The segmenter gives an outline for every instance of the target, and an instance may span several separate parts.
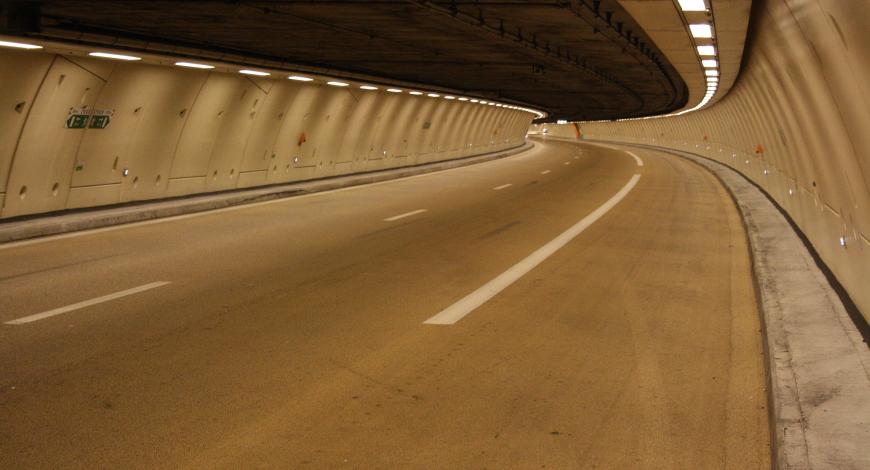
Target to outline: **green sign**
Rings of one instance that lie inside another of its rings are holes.
[[[96,115],[91,117],[89,128],[94,129],[105,129],[108,125],[110,121],[110,116],[106,115]]]
[[[94,109],[84,106],[80,107],[73,107],[69,109],[69,114],[66,123],[66,127],[70,129],[82,129],[86,128],[95,129],[105,129],[109,124],[114,111],[113,109]]]
[[[90,116],[86,115],[70,115],[66,122],[66,127],[72,129],[84,129],[87,125]]]

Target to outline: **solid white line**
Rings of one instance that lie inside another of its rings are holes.
[[[13,325],[17,325],[29,323],[84,308],[90,306],[138,293],[166,285],[171,283],[164,281],[159,281],[100,297],[88,300],[40,313],[31,315],[5,322],[5,324]]]
[[[545,170],[540,173],[540,174],[544,175],[550,173],[550,170]]]
[[[540,149],[535,148],[510,156],[464,166],[456,167],[382,181],[362,184],[347,187],[277,198],[259,202],[241,204],[218,209],[211,209],[203,211],[142,221],[53,235],[47,235],[42,237],[4,243],[0,243],[0,250],[25,246],[59,240],[137,227],[176,221],[226,212],[247,209],[270,204],[294,202],[302,199],[327,195],[340,192],[363,189],[442,174],[459,170],[476,168],[511,160],[528,157],[531,151]],[[287,184],[301,183],[305,182],[291,182]]]
[[[507,188],[513,185],[510,183],[506,184],[504,184],[493,188],[493,190],[499,190]]]
[[[641,175],[636,173],[619,191],[606,202],[567,230],[507,270],[478,289],[424,322],[425,324],[444,325],[450,325],[454,324],[519,279],[568,243],[619,203],[635,186]]]
[[[641,167],[644,166],[644,162],[642,161],[640,157],[638,157],[635,153],[628,151],[626,151],[626,153],[632,156],[636,160],[637,166]]]
[[[427,209],[419,209],[417,210],[401,214],[387,218],[383,219],[385,221],[389,222],[412,216],[417,214],[422,213],[427,211]]]

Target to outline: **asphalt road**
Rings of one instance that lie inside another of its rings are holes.
[[[0,247],[0,468],[493,468],[735,468],[769,468],[769,443],[761,337],[744,231],[734,204],[714,176],[690,162],[649,150],[624,151],[550,140],[523,154],[487,163],[395,181],[68,237]],[[448,324],[424,323],[461,300],[461,317]]]

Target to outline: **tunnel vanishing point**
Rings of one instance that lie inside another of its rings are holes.
[[[577,469],[870,469],[870,3],[866,0],[542,0],[16,1],[0,0],[0,468]]]

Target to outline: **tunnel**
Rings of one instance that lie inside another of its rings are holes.
[[[870,7],[866,0],[113,0],[0,1],[0,468],[587,469],[865,469],[870,467]]]

